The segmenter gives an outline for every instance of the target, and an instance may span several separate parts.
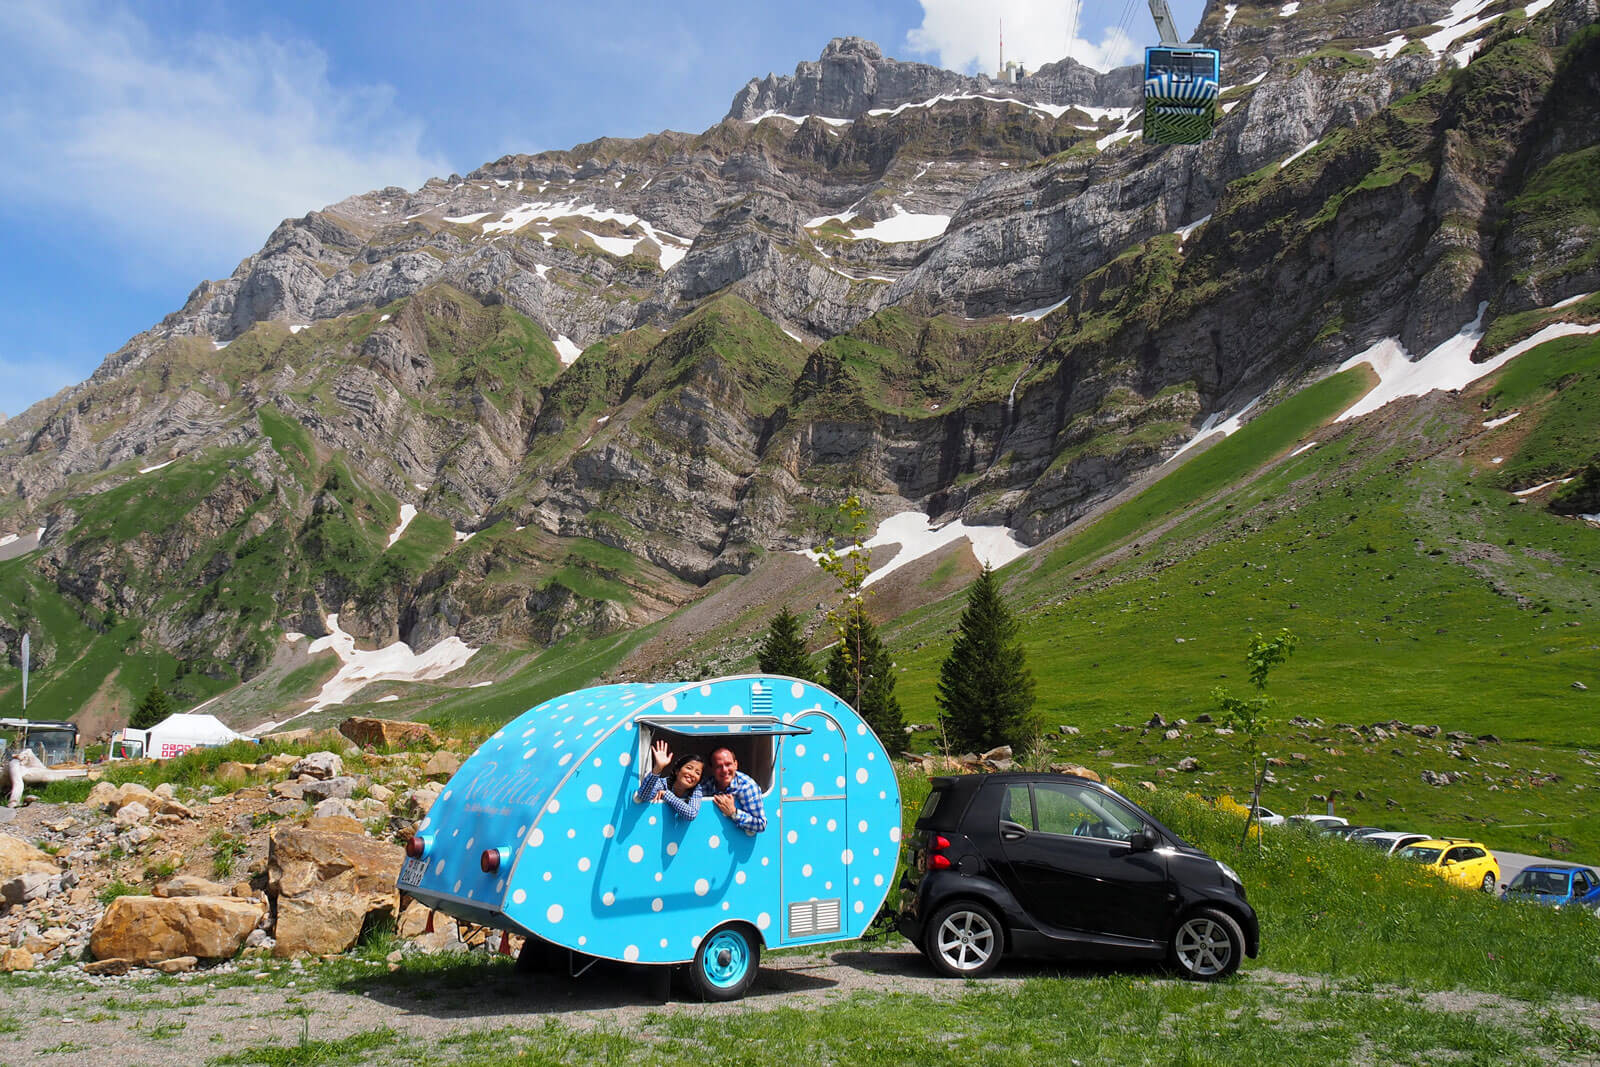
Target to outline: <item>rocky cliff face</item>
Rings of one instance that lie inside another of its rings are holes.
[[[102,630],[126,615],[160,616],[159,641],[226,674],[259,670],[279,629],[317,633],[330,610],[364,638],[426,646],[450,634],[534,644],[659,618],[719,575],[745,571],[765,552],[803,546],[842,490],[864,488],[880,506],[1009,525],[1027,542],[1047,537],[1171,452],[1206,415],[1320,373],[1385,334],[1420,352],[1456,332],[1487,301],[1486,326],[1599,288],[1585,181],[1596,142],[1596,0],[1556,0],[1528,20],[1519,5],[1390,0],[1342,5],[1209,4],[1198,36],[1225,49],[1224,118],[1213,140],[1193,149],[1149,148],[1138,142],[1137,70],[1098,74],[1067,59],[1010,86],[887,58],[870,42],[841,38],[791,76],[749,83],[718,127],[500,159],[468,175],[365,193],[284,223],[229,278],[200,284],[182,308],[111,355],[87,383],[0,425],[1,532],[47,531],[29,573]],[[391,549],[405,507],[423,515]]]

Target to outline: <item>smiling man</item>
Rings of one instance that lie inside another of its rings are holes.
[[[715,806],[741,829],[752,834],[762,832],[767,826],[761,789],[753,779],[739,771],[737,760],[731,750],[725,747],[718,747],[710,755],[711,785],[707,792]]]

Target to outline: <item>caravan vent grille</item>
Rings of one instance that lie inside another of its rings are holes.
[[[794,903],[789,906],[789,937],[800,937],[839,932],[841,928],[841,902],[839,898],[816,900]]]
[[[751,687],[751,715],[770,715],[772,710],[772,688],[756,681]]]

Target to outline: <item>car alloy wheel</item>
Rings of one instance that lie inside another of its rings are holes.
[[[1491,894],[1495,893],[1497,879],[1492,872],[1487,872],[1483,877],[1481,887],[1483,892]]]
[[[924,952],[937,971],[949,977],[978,977],[992,971],[1001,958],[1003,939],[1000,925],[994,914],[981,904],[960,902],[945,906],[936,913],[924,936]]]
[[[1171,961],[1186,978],[1213,981],[1230,976],[1239,966],[1244,949],[1243,935],[1236,921],[1225,913],[1212,909],[1202,909],[1188,915],[1178,926],[1173,936],[1170,951]]]
[[[743,997],[753,983],[758,969],[761,947],[748,927],[741,924],[731,924],[714,930],[701,941],[690,969],[690,980],[694,990],[706,1001],[730,1001]]]

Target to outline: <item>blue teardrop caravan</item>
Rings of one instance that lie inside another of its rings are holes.
[[[761,950],[858,938],[872,921],[890,889],[900,842],[900,796],[888,753],[874,732],[849,705],[822,687],[787,677],[750,675],[695,682],[609,685],[583,689],[542,703],[497,731],[456,771],[419,827],[399,876],[398,889],[439,911],[596,958],[646,964],[691,964],[691,977],[709,997],[741,995],[754,975]],[[676,753],[728,747],[762,792],[767,825],[759,834],[741,829],[707,799],[691,821],[660,804],[634,801],[658,738]]]

